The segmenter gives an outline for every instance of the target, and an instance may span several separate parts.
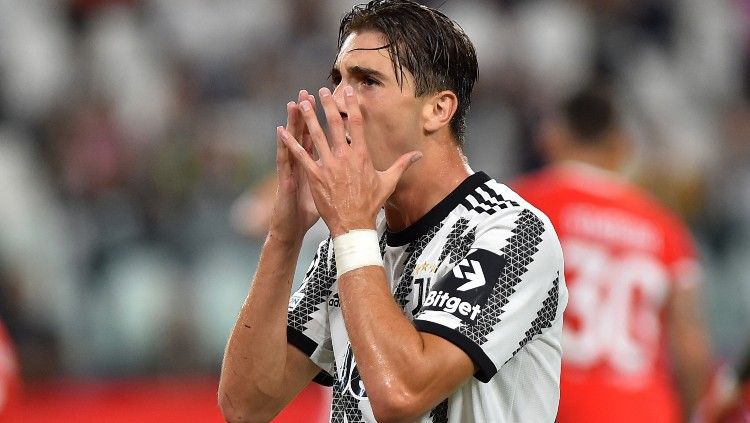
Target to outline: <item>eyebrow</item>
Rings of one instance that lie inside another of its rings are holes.
[[[364,76],[371,77],[383,81],[387,79],[386,75],[379,71],[371,68],[355,65],[347,68],[348,73],[352,74],[352,75],[361,77]],[[331,78],[337,77],[341,77],[341,72],[337,67],[333,67],[330,73]]]

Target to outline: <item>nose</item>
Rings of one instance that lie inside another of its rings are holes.
[[[344,97],[344,88],[346,85],[342,82],[337,85],[334,90],[332,95],[339,111],[342,117],[342,118],[346,119],[347,117],[345,102]]]

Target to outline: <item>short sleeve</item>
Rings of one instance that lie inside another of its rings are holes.
[[[418,330],[440,336],[461,348],[474,362],[478,370],[474,377],[483,382],[488,382],[497,372],[499,368],[513,357],[530,340],[560,322],[567,295],[565,289],[562,265],[562,251],[554,230],[546,217],[528,209],[510,214],[495,221],[479,235],[465,257],[459,259],[448,272],[432,285],[422,308],[414,320]]]
[[[329,239],[320,244],[317,251],[300,287],[291,297],[288,306],[287,329],[287,340],[289,344],[293,345],[311,358],[314,363],[324,370],[313,381],[326,385],[331,385],[334,359],[328,317],[327,301],[335,281],[336,271],[333,259],[331,239]]]

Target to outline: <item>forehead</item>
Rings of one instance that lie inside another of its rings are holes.
[[[353,32],[343,42],[336,59],[334,66],[340,69],[356,65],[369,67],[383,71],[393,68],[385,37],[381,34],[377,32]]]

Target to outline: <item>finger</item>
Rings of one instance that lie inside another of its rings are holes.
[[[310,102],[314,111],[318,110],[317,109],[317,104],[314,96],[310,94],[309,94],[307,90],[301,90],[299,94],[298,100],[298,104],[306,100]]]
[[[278,130],[281,127],[277,127],[277,134],[276,138],[277,146],[276,159],[277,171],[280,177],[286,178],[290,177],[292,173],[291,164],[291,158],[289,155],[289,151],[283,142]]]
[[[352,87],[348,85],[344,87],[344,94],[346,109],[349,134],[351,141],[351,147],[360,154],[368,154],[365,142],[363,123],[363,119],[357,98]]]
[[[310,138],[310,132],[307,127],[302,117],[302,113],[298,106],[299,117],[302,122],[302,131],[298,138],[297,134],[292,133],[296,139],[300,142],[307,152],[314,155],[315,150],[313,147],[312,138]],[[299,99],[298,104],[306,100],[309,101],[313,108],[313,112],[317,110],[317,104],[314,97],[304,89],[299,92]]]
[[[304,140],[303,136],[307,131],[307,129],[298,106],[300,102],[307,100],[312,104],[313,110],[315,110],[316,106],[315,100],[313,96],[309,94],[307,90],[299,90],[297,103],[291,102],[287,104],[288,119],[286,129],[298,140]],[[302,145],[309,151],[312,147],[306,145],[305,145],[304,141]]]
[[[423,153],[414,150],[413,152],[407,153],[398,158],[390,168],[383,172],[386,184],[391,191],[394,189],[406,170],[414,163],[423,157]]]
[[[282,141],[287,148],[291,156],[295,159],[297,163],[301,164],[302,166],[308,174],[317,174],[317,165],[305,150],[289,132],[282,127],[278,127],[277,132]]]
[[[312,157],[316,160],[319,159],[319,155],[318,155],[311,138],[309,132],[305,131],[305,132],[300,143],[305,149],[311,157]]]
[[[304,122],[298,107],[297,103],[289,102],[287,105],[287,122],[286,129],[292,134],[296,137],[300,137],[303,132],[304,128]]]
[[[301,112],[313,143],[321,159],[325,161],[331,157],[331,152],[326,137],[325,133],[321,127],[314,110],[311,105],[307,100],[300,103]]]
[[[320,89],[319,93],[321,100],[320,99],[327,121],[332,147],[334,151],[346,151],[342,149],[347,146],[345,130],[341,114],[329,89],[325,87]]]
[[[308,130],[307,126],[303,123],[303,129],[302,134],[298,138],[295,134],[294,136],[312,157],[316,160],[319,158],[313,147],[313,143]],[[317,105],[314,96],[310,95],[307,90],[301,90],[299,94],[299,99],[298,103],[302,101],[306,100],[310,102],[314,111],[317,110]],[[301,120],[302,118],[301,111],[299,116]]]
[[[294,115],[298,122],[295,131],[291,130],[287,128],[294,138],[298,140],[308,153],[312,154],[314,150],[307,126],[302,115],[299,105],[294,104]]]
[[[314,111],[317,110],[317,105],[316,100],[314,96],[310,94],[308,94],[308,98],[307,99],[311,104]]]

